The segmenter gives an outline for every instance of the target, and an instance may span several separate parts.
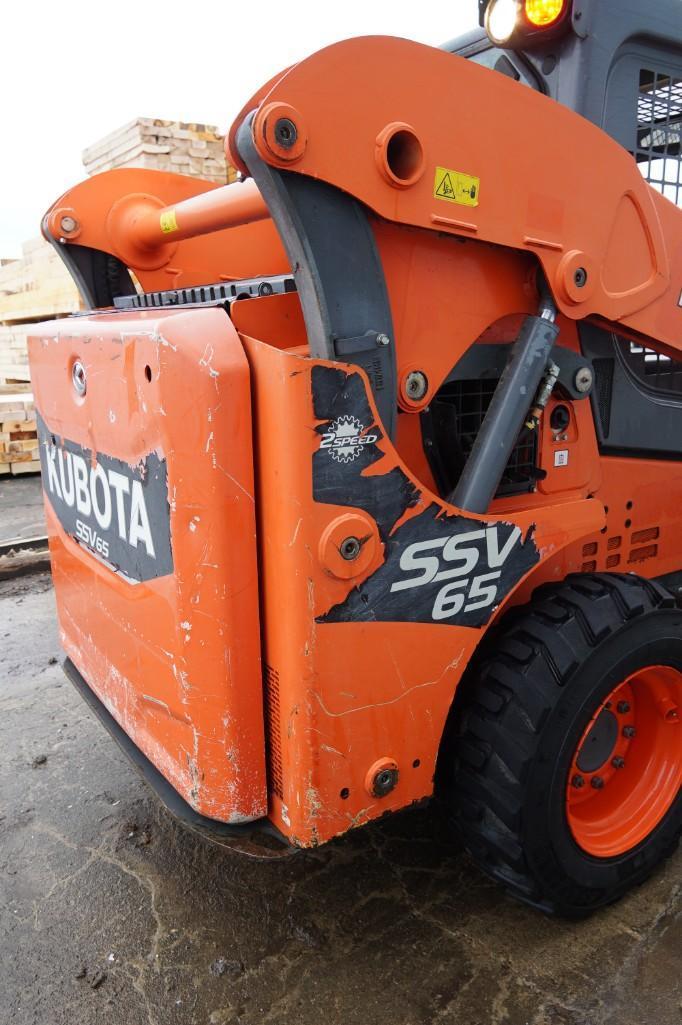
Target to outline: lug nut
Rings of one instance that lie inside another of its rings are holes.
[[[625,701],[619,701],[617,705],[617,711],[621,714],[625,714],[629,712],[631,708],[629,702]]]
[[[599,776],[594,776],[591,781],[591,786],[595,789],[602,789],[604,786],[604,780]]]
[[[362,547],[361,542],[357,537],[350,536],[345,539],[342,542],[339,549],[340,553],[345,560],[351,561],[357,558],[360,553]]]
[[[617,756],[612,759],[611,765],[616,769],[621,769],[625,767],[625,762],[624,758],[620,756]]]
[[[625,726],[622,731],[622,734],[625,738],[630,739],[636,737],[636,728],[633,726]]]
[[[574,788],[579,789],[583,787],[585,783],[584,776],[577,774],[572,777],[571,784]]]

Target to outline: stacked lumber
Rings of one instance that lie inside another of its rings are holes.
[[[136,167],[149,168],[197,177],[222,184],[235,180],[237,171],[225,162],[224,139],[215,126],[147,118],[137,118],[87,148],[83,153],[83,163],[89,175],[120,167]]]
[[[81,309],[81,301],[75,285],[55,249],[39,237],[24,243],[20,259],[0,260],[0,382],[13,386],[30,381],[26,339],[30,324],[68,315]],[[236,170],[226,163],[223,138],[214,126],[146,118],[138,118],[95,143],[83,152],[83,162],[89,175],[120,167],[138,167],[169,171],[223,184],[236,178]]]
[[[75,285],[56,251],[40,237],[22,244],[22,258],[1,262],[0,271],[0,379],[29,381],[26,354],[26,330],[18,325],[69,314],[80,309],[79,295]]]
[[[40,472],[39,452],[39,446],[33,396],[29,391],[15,393],[0,393],[0,475]]]

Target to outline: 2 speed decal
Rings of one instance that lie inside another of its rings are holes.
[[[354,461],[360,454],[364,445],[372,444],[377,441],[377,434],[365,433],[365,427],[356,417],[348,415],[340,416],[330,424],[328,430],[323,434],[320,448],[328,450],[334,460],[345,463]]]

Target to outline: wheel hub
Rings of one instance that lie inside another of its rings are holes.
[[[576,766],[581,773],[593,773],[600,769],[612,754],[618,739],[619,730],[617,716],[605,706],[599,714],[584,741],[576,759]]]
[[[672,667],[651,666],[634,673],[616,687],[596,709],[576,748],[569,772],[566,801],[567,818],[575,841],[588,853],[601,857],[615,857],[631,849],[647,837],[665,815],[676,798],[682,784],[682,738],[679,726],[682,706],[682,674]]]

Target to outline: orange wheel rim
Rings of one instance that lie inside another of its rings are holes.
[[[676,799],[682,785],[682,673],[672,667],[652,666],[637,671],[618,685],[598,707],[577,745],[568,775],[566,799],[567,819],[575,841],[589,854],[605,858],[624,854],[646,839],[664,817]]]

